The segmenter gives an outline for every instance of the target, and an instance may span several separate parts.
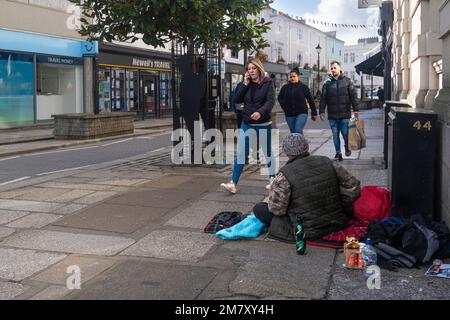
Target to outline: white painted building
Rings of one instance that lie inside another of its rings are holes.
[[[318,57],[316,49],[318,43],[323,48],[320,54],[320,66],[326,65],[326,50],[325,50],[327,34],[313,27],[299,21],[287,15],[282,14],[271,8],[266,8],[260,14],[260,18],[264,18],[264,20],[272,22],[270,31],[263,36],[269,41],[270,46],[264,50],[268,55],[269,62],[276,62],[281,58],[290,64],[296,62],[302,67],[307,63],[310,67],[317,65]]]
[[[354,84],[357,89],[358,97],[360,98],[362,94],[361,86],[364,86],[365,97],[366,96],[370,97],[371,88],[376,89],[384,86],[383,77],[379,77],[365,74],[358,75],[355,69],[355,66],[374,55],[380,50],[381,44],[376,36],[375,38],[367,38],[359,39],[357,45],[348,45],[344,46],[344,51],[343,60],[341,65],[343,73],[348,77],[353,80]],[[373,78],[373,84],[371,83]]]

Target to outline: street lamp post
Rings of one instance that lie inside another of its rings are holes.
[[[317,93],[317,97],[319,97],[320,85],[320,57],[321,49],[320,43],[319,43],[316,48],[315,48],[318,54],[318,64],[317,62],[318,70],[317,82],[318,88]]]

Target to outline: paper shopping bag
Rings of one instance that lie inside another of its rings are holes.
[[[350,119],[349,124],[349,130],[348,139],[349,149],[352,150],[359,150],[361,145],[361,139],[358,133],[357,125],[356,124],[357,120],[355,119]]]
[[[366,140],[365,127],[364,120],[358,119],[356,119],[356,128],[361,141],[360,145],[360,149],[367,147],[366,146]]]

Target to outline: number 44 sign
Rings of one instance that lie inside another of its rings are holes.
[[[358,0],[358,8],[368,8],[377,7],[381,7],[382,3],[382,0]]]
[[[432,126],[430,121],[423,123],[420,121],[416,121],[415,123],[414,121],[413,128],[414,128],[419,131],[420,130],[426,130],[431,131]]]

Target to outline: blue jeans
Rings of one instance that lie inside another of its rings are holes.
[[[245,159],[247,159],[249,154],[250,145],[251,139],[256,139],[260,140],[261,146],[267,161],[267,165],[269,170],[270,177],[275,177],[276,170],[275,165],[275,159],[272,159],[271,140],[271,133],[272,125],[262,126],[253,126],[243,122],[239,131],[238,143],[237,148],[237,156],[235,159],[233,167],[233,172],[231,181],[237,184],[244,168],[245,163]],[[266,139],[260,139],[260,137],[267,137],[267,141],[263,141]]]
[[[296,116],[292,116],[290,117],[286,116],[285,118],[291,133],[298,133],[303,134],[303,130],[306,124],[307,120],[308,114],[303,113]]]
[[[348,134],[349,128],[348,130],[349,119],[342,119],[338,120],[329,120],[329,121],[333,136],[333,140],[336,152],[341,152],[340,133],[341,133],[344,139],[345,146],[348,146]]]

